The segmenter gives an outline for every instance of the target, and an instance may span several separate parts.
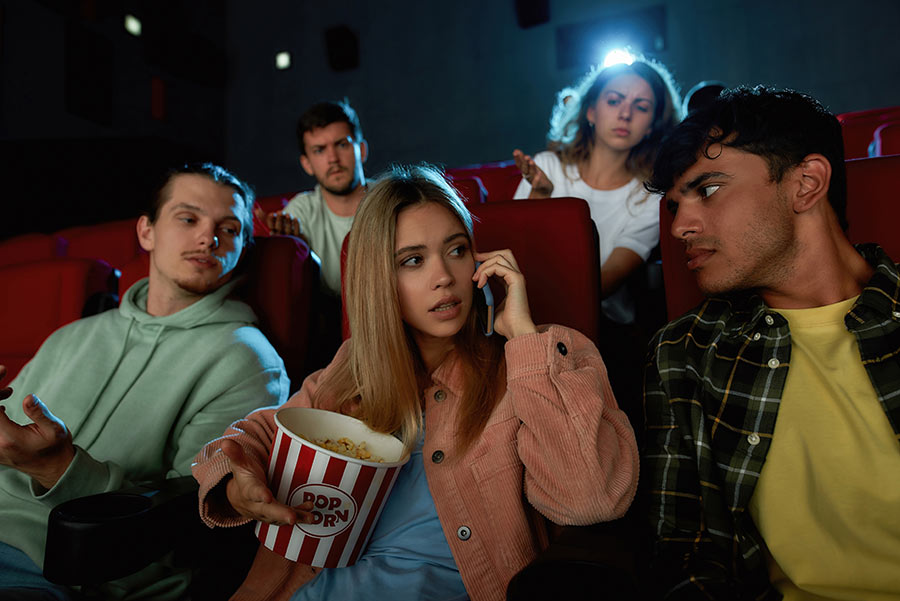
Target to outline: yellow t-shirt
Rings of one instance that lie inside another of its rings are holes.
[[[856,337],[846,330],[843,319],[856,298],[823,307],[797,310],[778,310],[789,322],[792,341],[790,366],[771,446],[748,509],[768,548],[770,577],[786,601],[839,600],[865,601],[900,600],[900,446],[860,359]]]

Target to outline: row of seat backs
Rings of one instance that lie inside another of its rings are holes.
[[[521,173],[513,160],[507,160],[478,164],[455,168],[448,168],[445,173],[457,187],[463,195],[469,202],[473,202],[473,196],[466,195],[465,191],[459,187],[459,181],[468,179],[476,178],[483,189],[484,193],[482,202],[494,202],[511,200],[522,178]],[[468,186],[472,184],[462,184]]]
[[[848,237],[852,243],[877,242],[895,261],[900,260],[900,238],[895,231],[900,215],[900,206],[894,198],[894,191],[900,187],[900,155],[891,156],[855,159],[846,161],[848,201],[847,205]],[[683,314],[701,302],[703,296],[696,284],[695,276],[687,270],[683,245],[671,235],[672,216],[666,208],[665,202],[660,202],[660,247],[668,318],[672,319]]]
[[[38,233],[28,233],[8,239],[0,243],[0,266],[58,257],[81,258],[101,258],[114,267],[122,266],[144,252],[139,245],[136,234],[136,219],[132,218],[93,225],[70,227],[50,234]]]
[[[555,323],[577,329],[598,344],[601,334],[601,314],[599,240],[587,203],[581,198],[551,198],[468,204],[475,218],[474,228],[475,244],[479,251],[511,249],[526,280],[529,304],[535,324]],[[500,305],[506,292],[496,285],[492,289],[496,306]],[[345,339],[351,334],[344,314],[343,334]],[[344,240],[342,262],[346,256],[348,238]]]
[[[149,273],[149,255],[142,251],[126,259],[133,242],[119,237],[126,229],[116,223],[96,225],[97,236],[87,236],[93,257],[49,256],[0,266],[0,279],[8,291],[0,301],[0,329],[4,334],[0,347],[0,364],[7,365],[11,377],[32,357],[46,337],[58,328],[85,315],[113,305],[119,294]],[[237,294],[255,310],[262,330],[282,357],[293,384],[297,387],[309,371],[307,365],[310,323],[318,293],[319,267],[305,242],[290,236],[258,237],[245,254],[240,270],[247,275]],[[54,250],[80,248],[80,244],[57,244],[61,236],[47,235],[28,235],[22,240],[12,240],[11,246],[20,249],[32,245]],[[99,296],[114,299],[112,303],[96,301]],[[129,219],[131,237],[136,238],[133,223]],[[123,261],[112,267],[110,262]]]
[[[838,114],[837,118],[841,124],[844,142],[845,160],[870,157],[870,145],[875,144],[875,132],[883,125],[891,123],[896,127],[900,120],[900,106],[849,112]],[[896,132],[892,129],[886,132],[882,130],[877,136],[883,140],[879,143],[879,148],[874,156],[881,156],[900,153],[900,148],[892,142],[896,139]],[[884,141],[885,136],[890,138],[888,147]]]

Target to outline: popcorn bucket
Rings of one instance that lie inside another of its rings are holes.
[[[269,487],[280,502],[293,506],[313,500],[314,523],[277,526],[260,522],[256,526],[256,535],[267,548],[290,560],[318,567],[344,567],[354,564],[364,548],[402,466],[408,461],[410,455],[404,454],[402,442],[393,436],[373,431],[359,420],[339,413],[309,408],[284,408],[274,415],[277,428],[268,468]],[[363,442],[374,457],[382,458],[383,462],[358,459],[319,446],[311,441],[326,439],[336,441],[346,437],[358,445]]]

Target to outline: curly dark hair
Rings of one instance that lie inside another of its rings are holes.
[[[811,96],[790,89],[777,89],[764,86],[748,87],[742,86],[724,91],[706,107],[689,115],[664,138],[656,156],[652,174],[646,186],[649,191],[663,195],[672,188],[676,180],[696,162],[701,153],[708,158],[707,149],[713,144],[720,144],[759,156],[766,161],[772,182],[780,182],[788,170],[798,165],[810,154],[817,153],[826,157],[832,168],[828,197],[842,228],[846,231],[846,175],[841,125],[835,116]]]

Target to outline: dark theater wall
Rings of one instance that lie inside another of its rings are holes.
[[[28,231],[49,231],[70,225],[122,218],[136,213],[148,178],[167,164],[200,159],[223,161],[253,183],[261,194],[289,193],[312,185],[299,166],[294,129],[298,113],[318,99],[347,97],[359,112],[370,147],[369,175],[396,161],[433,161],[449,166],[508,159],[515,146],[533,152],[542,149],[555,92],[576,80],[601,53],[590,51],[592,32],[630,31],[647,52],[667,64],[684,90],[702,79],[719,79],[730,85],[759,82],[793,87],[812,93],[836,112],[900,105],[900,1],[862,0],[852,3],[805,0],[657,0],[618,2],[595,0],[341,0],[272,0],[264,2],[233,0],[0,0],[0,163],[4,182],[0,239]],[[143,20],[143,35],[135,38],[122,28],[126,11]],[[291,51],[294,65],[283,71],[275,70],[274,57],[278,51]],[[326,39],[339,40],[329,53]]]
[[[30,231],[54,231],[63,227],[137,216],[154,175],[170,165],[193,160],[225,160],[225,83],[227,74],[225,6],[216,0],[154,3],[148,0],[0,0],[0,161],[3,182],[0,239]],[[136,37],[124,31],[123,16],[130,12],[141,16],[142,36]]]
[[[580,76],[588,65],[559,67],[557,39],[574,25],[625,20],[634,12],[661,7],[665,15],[661,51],[648,51],[668,65],[685,91],[701,79],[719,79],[730,85],[762,83],[793,87],[813,94],[837,112],[900,104],[900,3],[893,0],[864,0],[852,3],[815,0],[694,0],[644,1],[550,0],[548,22],[523,29],[518,24],[514,0],[457,0],[453,2],[413,0],[318,2],[255,3],[228,1],[229,54],[234,60],[228,86],[227,119],[227,158],[232,165],[253,180],[262,194],[284,193],[312,185],[298,164],[294,127],[298,114],[316,99],[347,97],[358,111],[371,149],[367,173],[375,173],[394,161],[434,161],[450,166],[507,159],[515,146],[534,152],[544,146],[548,116],[557,91]],[[359,67],[337,72],[329,67],[324,31],[343,24],[359,36]],[[284,72],[274,69],[274,54],[283,49],[293,53],[293,66]]]

